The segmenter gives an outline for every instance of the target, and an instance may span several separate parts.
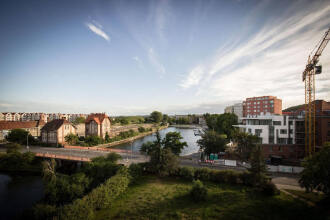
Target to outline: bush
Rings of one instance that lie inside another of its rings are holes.
[[[140,133],[146,132],[146,129],[143,127],[139,127],[138,130]]]
[[[244,173],[240,173],[240,179],[242,184],[248,186],[252,186],[254,182],[254,181],[253,177],[250,172],[242,172]]]
[[[206,168],[198,168],[196,169],[195,170],[195,179],[197,179],[205,181],[209,181],[210,179],[210,169]]]
[[[64,206],[60,214],[60,219],[67,219],[71,220],[78,219],[76,220],[87,219],[93,219],[94,215],[94,211],[105,208],[110,208],[111,204],[121,193],[125,191],[128,186],[130,177],[128,171],[126,167],[122,167],[117,173],[116,175],[106,181],[98,187],[93,190],[83,198],[75,200],[72,204]]]
[[[144,169],[144,164],[138,164],[132,163],[129,167],[129,172],[132,179],[132,182],[136,182],[136,180],[140,178],[142,176]]]
[[[57,212],[56,206],[41,204],[36,204],[33,208],[33,213],[34,219],[39,220],[49,219],[53,219],[54,215],[55,217]]]
[[[91,136],[87,136],[85,139],[85,143],[89,145],[87,146],[93,146],[98,145],[103,143],[103,139],[101,137],[94,135],[89,135]]]
[[[194,169],[190,167],[182,167],[178,169],[178,172],[179,176],[185,179],[192,181],[194,178]]]
[[[258,192],[259,192],[266,196],[272,196],[278,194],[279,194],[279,190],[277,188],[274,183],[270,182],[266,182],[262,184],[257,188],[256,188]]]
[[[193,186],[190,192],[190,194],[193,200],[197,202],[201,201],[205,201],[207,196],[207,190],[204,186],[202,182],[199,180],[197,180],[193,182]]]

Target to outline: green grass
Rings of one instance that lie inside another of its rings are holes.
[[[266,197],[254,194],[249,188],[240,186],[218,185],[210,183],[204,183],[208,190],[208,197],[206,202],[195,202],[190,198],[189,193],[193,183],[171,178],[162,179],[152,176],[144,176],[140,182],[132,186],[113,203],[111,209],[101,210],[97,211],[96,219],[194,219],[290,219],[324,219],[325,217],[314,209],[303,202],[283,193],[279,195],[271,197]]]
[[[308,192],[308,193],[304,191],[294,190],[286,189],[286,191],[306,200],[310,201],[314,203],[316,203],[323,199],[324,197],[324,195],[319,193],[313,192]]]

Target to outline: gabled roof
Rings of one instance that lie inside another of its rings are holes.
[[[38,120],[40,121],[0,121],[0,130],[9,130],[21,128],[32,128],[44,125],[45,123],[46,122],[42,121]]]
[[[43,128],[40,130],[45,131],[53,131],[57,130],[64,124],[72,124],[65,119],[56,119],[54,120],[53,120],[45,124]]]
[[[85,122],[86,123],[91,123],[89,122],[94,121],[98,124],[101,124],[105,118],[109,118],[106,114],[102,113],[98,113],[94,114],[90,114],[87,118]]]

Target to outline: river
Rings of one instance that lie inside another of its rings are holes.
[[[194,134],[194,130],[190,128],[181,128],[169,127],[167,128],[159,131],[162,138],[164,138],[166,134],[166,133],[176,131],[176,132],[180,132],[183,139],[182,141],[186,141],[188,146],[183,149],[181,153],[181,156],[187,155],[198,152],[199,148],[197,144],[197,140],[199,140],[201,136],[195,136]],[[122,144],[115,147],[116,148],[130,150],[131,150],[132,147],[134,152],[139,151],[140,147],[145,143],[149,141],[153,141],[157,139],[156,138],[155,134],[152,134],[139,139],[135,140],[132,145],[128,143]]]
[[[42,177],[38,176],[11,174],[0,173],[0,219],[12,219],[16,217],[21,214],[24,210],[32,207],[34,203],[40,200],[43,196],[43,186]]]

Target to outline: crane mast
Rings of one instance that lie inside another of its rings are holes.
[[[320,55],[321,57],[323,51],[327,45],[330,39],[329,37],[330,27],[325,33],[322,39],[318,45],[317,44],[317,49],[313,57],[309,56],[307,64],[305,69],[302,75],[303,82],[305,83],[305,151],[306,155],[311,155],[315,150],[316,141],[315,138],[316,129],[315,122],[315,75],[322,73],[322,66],[317,66],[319,59]]]

